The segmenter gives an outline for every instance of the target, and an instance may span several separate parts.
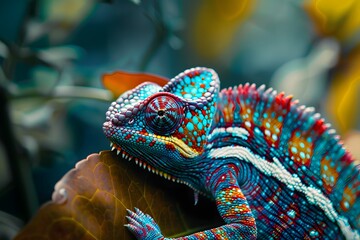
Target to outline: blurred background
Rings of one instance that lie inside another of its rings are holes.
[[[102,124],[109,102],[115,97],[102,86],[101,75],[118,70],[134,72],[147,72],[171,78],[187,68],[202,66],[214,68],[220,76],[222,88],[248,82],[262,84],[292,95],[308,106],[314,106],[341,136],[356,159],[360,159],[360,44],[360,0],[342,0],[340,6],[337,0],[198,0],[151,0],[147,1],[135,0],[1,0],[0,5],[0,222],[0,240],[13,236],[44,202],[50,200],[55,183],[80,160],[92,153],[110,148],[102,132]]]

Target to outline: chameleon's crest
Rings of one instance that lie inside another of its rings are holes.
[[[166,85],[163,87],[163,91],[172,93],[182,99],[185,108],[184,113],[185,117],[181,125],[173,135],[175,137],[182,140],[184,143],[193,148],[198,152],[203,152],[203,146],[206,141],[205,137],[206,137],[210,129],[216,109],[216,105],[219,88],[219,80],[217,74],[212,69],[202,68],[194,68],[185,71],[174,78]]]

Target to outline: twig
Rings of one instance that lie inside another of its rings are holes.
[[[18,191],[20,199],[19,200],[21,203],[19,207],[21,209],[25,219],[28,219],[34,214],[38,207],[38,200],[36,194],[35,187],[32,178],[30,168],[31,170],[30,163],[24,159],[19,158],[19,147],[15,138],[9,114],[8,104],[8,100],[6,92],[4,88],[0,87],[0,106],[1,112],[0,117],[0,121],[2,125],[0,133],[0,140],[4,147],[4,151],[7,159],[9,163],[12,174],[12,179]]]
[[[166,39],[167,37],[167,29],[164,23],[163,22],[161,9],[159,5],[158,1],[154,1],[155,10],[158,14],[159,15],[155,17],[150,15],[146,12],[144,12],[145,16],[152,22],[153,22],[155,29],[155,35],[150,45],[144,54],[144,55],[140,63],[139,68],[140,71],[145,71],[150,62],[150,61]]]
[[[108,102],[113,100],[113,94],[108,90],[101,89],[88,87],[72,86],[55,86],[50,93],[42,91],[38,88],[31,89],[27,90],[18,91],[18,90],[12,92],[11,99],[32,98],[39,98],[39,97],[52,99],[56,98],[77,99],[85,99],[98,100]]]
[[[29,219],[35,212],[38,208],[39,205],[33,180],[29,159],[21,158],[19,153],[21,149],[15,137],[12,123],[9,112],[9,99],[8,90],[2,83],[0,86],[0,107],[1,111],[0,116],[0,122],[2,124],[0,132],[0,141],[3,145],[6,158],[8,161],[12,175],[12,180],[16,186],[19,198],[19,208],[25,220]],[[33,12],[37,2],[36,0],[29,0],[18,34],[17,41],[17,46],[22,47],[24,40],[26,24],[28,20],[29,16]],[[3,64],[4,75],[1,75],[1,82],[5,81],[4,76],[8,79],[12,79],[14,74],[16,62],[16,56],[9,55],[5,60]]]

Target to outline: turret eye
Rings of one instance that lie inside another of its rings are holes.
[[[160,95],[162,96],[157,96],[150,100],[147,105],[145,112],[145,119],[148,126],[154,133],[161,135],[169,135],[177,129],[181,123],[183,119],[183,109],[180,105],[172,96],[166,95]]]

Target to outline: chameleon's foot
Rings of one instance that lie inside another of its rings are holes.
[[[164,239],[164,237],[161,233],[161,231],[159,227],[152,217],[150,215],[146,214],[145,214],[141,211],[139,209],[135,208],[135,212],[132,211],[128,209],[127,208],[128,216],[126,216],[128,223],[129,224],[123,225],[128,228],[133,235],[138,239],[142,239],[146,240],[147,239],[151,240],[156,239]]]

